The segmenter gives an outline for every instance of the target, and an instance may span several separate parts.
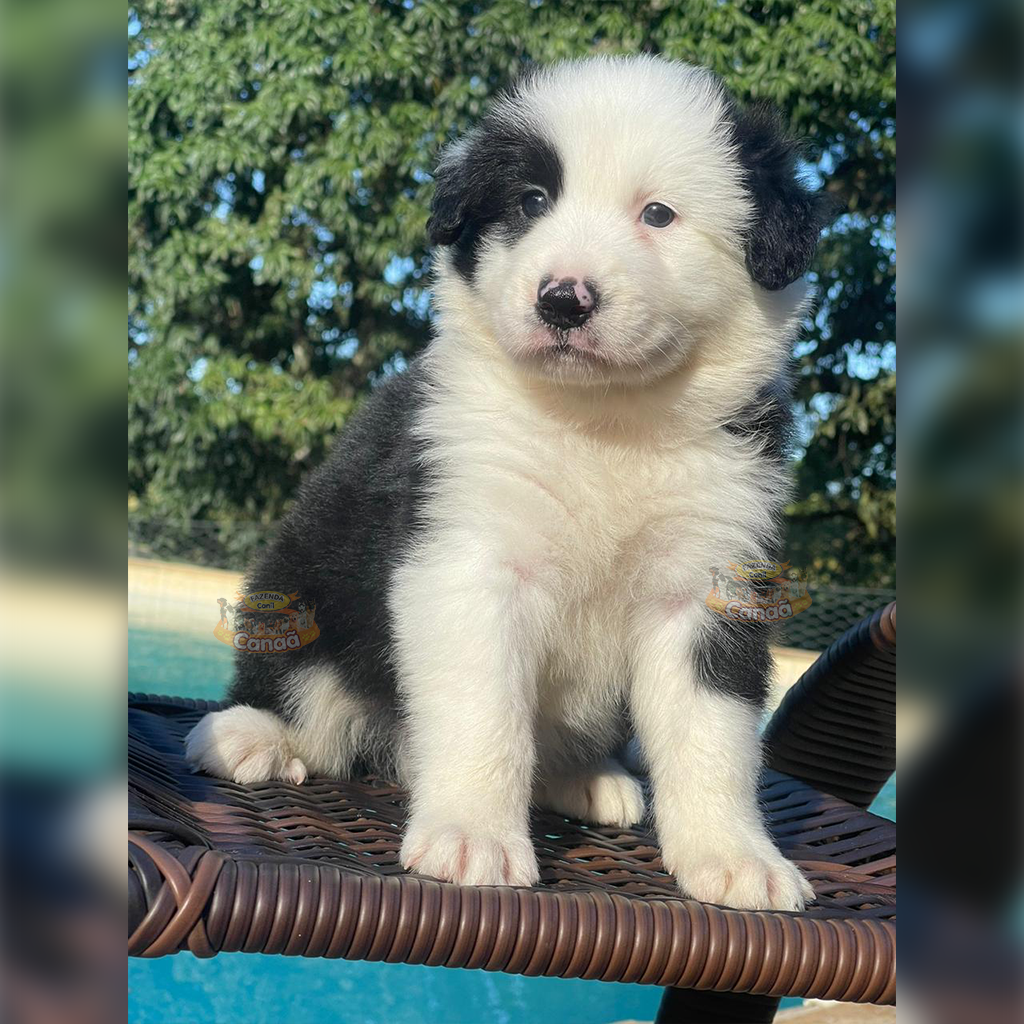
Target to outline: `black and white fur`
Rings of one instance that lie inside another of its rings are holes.
[[[775,553],[788,482],[784,461],[787,356],[807,302],[802,282],[823,219],[819,200],[796,179],[795,150],[770,114],[737,108],[711,73],[679,63],[642,57],[587,60],[532,72],[440,160],[429,232],[437,247],[437,337],[408,371],[381,384],[337,442],[327,463],[306,482],[274,545],[248,575],[247,588],[298,592],[315,605],[320,639],[296,652],[239,656],[230,709],[207,715],[187,739],[192,765],[241,783],[350,773],[357,762],[401,775],[412,794],[401,862],[411,870],[462,883],[530,885],[539,875],[527,825],[530,802],[597,823],[632,825],[645,813],[641,787],[613,755],[634,731],[651,771],[655,817],[666,866],[694,898],[749,908],[800,909],[811,889],[771,842],[757,804],[758,726],[771,670],[765,626],[728,623],[705,607],[709,567]],[[600,291],[599,307],[580,329],[556,332],[538,318],[538,284],[546,277],[572,274]],[[650,227],[640,217],[655,200],[677,214],[667,228]],[[547,196],[547,214],[527,217],[521,199],[532,190]]]

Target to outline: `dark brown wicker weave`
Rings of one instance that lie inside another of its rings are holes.
[[[213,702],[138,695],[129,698],[130,792],[130,954],[153,958],[186,949],[201,957],[228,950],[467,967],[521,974],[588,978],[773,997],[790,995],[887,1004],[895,1000],[895,825],[864,810],[893,769],[895,688],[894,605],[847,632],[811,667],[785,700],[768,727],[769,763],[761,792],[772,830],[786,855],[801,865],[816,890],[816,902],[801,914],[736,911],[683,898],[662,867],[656,842],[648,830],[594,827],[539,813],[533,824],[543,881],[533,888],[462,887],[407,874],[397,863],[406,794],[387,781],[369,776],[351,782],[312,778],[300,787],[277,783],[244,786],[190,773],[183,760],[182,738]]]

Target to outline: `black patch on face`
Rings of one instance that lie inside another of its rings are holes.
[[[779,114],[768,104],[758,104],[745,110],[730,101],[728,121],[748,189],[754,201],[755,214],[745,240],[747,267],[754,281],[769,290],[782,289],[803,275],[813,259],[821,229],[829,223],[835,212],[834,204],[826,195],[809,191],[796,176],[799,145],[785,133]]]
[[[528,127],[509,123],[492,113],[452,151],[443,157],[437,171],[435,192],[427,228],[431,244],[452,247],[453,266],[467,281],[472,279],[478,259],[481,242],[487,233],[494,231],[507,243],[511,244],[524,235],[535,221],[524,214],[521,203],[524,193],[532,189],[543,189],[552,205],[561,191],[563,172],[561,161],[553,145]]]

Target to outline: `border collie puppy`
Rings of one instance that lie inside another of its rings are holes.
[[[645,815],[642,787],[614,756],[634,733],[650,770],[656,824],[667,870],[696,899],[746,908],[800,909],[813,892],[772,843],[758,807],[759,722],[771,672],[767,626],[721,618],[704,604],[711,567],[775,554],[788,487],[784,453],[787,354],[807,307],[805,273],[823,222],[822,203],[796,179],[796,149],[764,110],[741,110],[709,71],[654,58],[595,58],[535,71],[504,95],[475,129],[442,153],[428,231],[437,252],[437,337],[407,371],[383,382],[346,428],[325,465],[306,482],[274,545],[247,575],[247,590],[298,591],[315,606],[321,636],[307,647],[279,654],[240,654],[228,709],[207,715],[187,738],[191,765],[239,783],[347,775],[357,764],[402,777],[412,793],[400,861],[410,870],[459,883],[530,885],[540,876],[528,829],[530,804],[594,823],[628,827]]]

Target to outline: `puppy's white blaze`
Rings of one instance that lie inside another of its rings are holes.
[[[726,101],[719,82],[705,69],[663,59],[642,57],[624,58],[613,57],[560,64],[541,71],[520,92],[521,111],[556,144],[565,164],[565,193],[573,198],[613,198],[626,205],[639,199],[664,201],[713,236],[743,261],[737,237],[750,212],[750,202],[737,171],[729,138],[721,131]]]

